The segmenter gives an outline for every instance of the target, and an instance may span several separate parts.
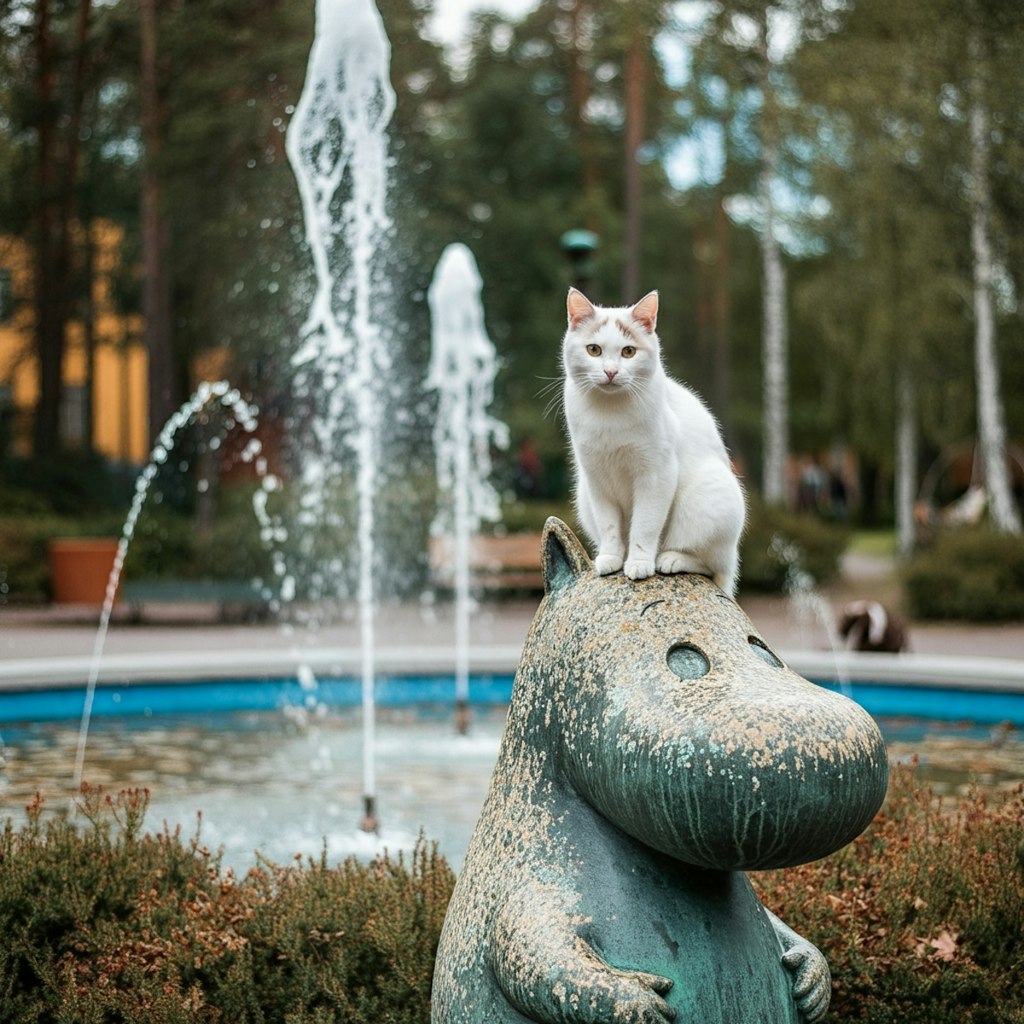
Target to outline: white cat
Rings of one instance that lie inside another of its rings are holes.
[[[564,408],[576,466],[576,502],[581,525],[597,547],[595,569],[602,576],[622,570],[629,579],[642,579],[660,573],[692,572],[710,576],[727,595],[735,595],[739,564],[738,545],[746,520],[744,493],[733,471],[715,419],[697,395],[665,374],[656,329],[659,296],[653,291],[631,307],[609,308],[596,307],[575,287],[567,294],[568,328],[563,341]]]

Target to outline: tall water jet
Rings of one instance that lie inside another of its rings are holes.
[[[347,449],[355,461],[356,531],[358,556],[357,591],[360,621],[364,740],[363,777],[365,830],[377,829],[374,756],[374,668],[375,567],[374,516],[382,406],[379,383],[386,378],[390,363],[383,333],[388,304],[385,260],[391,224],[386,211],[388,158],[386,131],[396,101],[389,81],[390,45],[372,0],[317,0],[315,32],[303,91],[286,136],[286,150],[298,183],[308,241],[315,273],[315,291],[299,349],[293,358],[299,389],[324,396],[325,407],[314,416],[310,425],[318,449],[304,452],[303,523],[334,522],[327,504],[328,484],[336,470],[338,453]]]
[[[507,427],[488,413],[498,364],[495,349],[485,330],[481,297],[482,281],[472,254],[464,244],[451,244],[442,252],[427,295],[432,319],[432,350],[427,386],[438,392],[438,409],[433,431],[440,503],[432,532],[451,539],[455,609],[456,726],[464,733],[468,724],[469,623],[471,607],[470,572],[472,536],[483,521],[496,522],[500,517],[499,497],[491,483],[491,444],[503,447],[508,443]]]

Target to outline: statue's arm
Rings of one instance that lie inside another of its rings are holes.
[[[793,975],[793,996],[799,1010],[808,1024],[814,1024],[826,1016],[831,996],[831,977],[827,962],[822,954],[815,946],[792,929],[771,912],[766,911],[783,948],[782,964]]]
[[[585,939],[586,921],[572,910],[571,901],[558,887],[533,884],[511,891],[495,916],[489,944],[489,962],[499,985],[509,1002],[524,1016],[540,1024],[586,1024],[608,1022],[635,1024],[664,1024],[675,1019],[675,1013],[662,998],[672,986],[671,980],[648,973],[620,970],[605,963]]]

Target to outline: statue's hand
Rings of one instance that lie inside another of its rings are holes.
[[[543,1024],[667,1024],[675,1019],[676,1013],[663,998],[672,987],[672,980],[658,975],[615,967],[606,962],[583,933],[589,921],[575,911],[576,894],[554,885],[531,884],[512,891],[494,917],[489,948],[490,964],[496,980],[508,1000],[526,1019]]]
[[[828,1010],[831,994],[831,977],[827,963],[822,953],[811,943],[802,938],[787,949],[782,958],[783,965],[793,976],[793,999],[806,1022],[813,1024],[822,1019]]]
[[[608,1019],[618,1024],[663,1024],[676,1020],[676,1011],[668,1005],[662,997],[667,994],[673,984],[672,980],[658,975],[635,971],[621,970],[610,967],[600,961],[602,969],[597,990],[607,989],[607,1000],[603,992],[599,1000],[601,1011],[600,1020]],[[607,1019],[604,1013],[612,1014]]]

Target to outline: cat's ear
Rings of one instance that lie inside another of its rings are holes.
[[[634,305],[630,312],[632,319],[641,326],[649,333],[655,333],[658,310],[658,291],[651,291]]]
[[[581,576],[589,572],[591,568],[591,562],[582,544],[568,526],[558,518],[552,516],[547,519],[541,539],[541,553],[543,574],[546,594],[553,595],[574,585]]]
[[[572,286],[568,291],[567,304],[568,326],[574,329],[595,315],[595,308],[582,292]]]

